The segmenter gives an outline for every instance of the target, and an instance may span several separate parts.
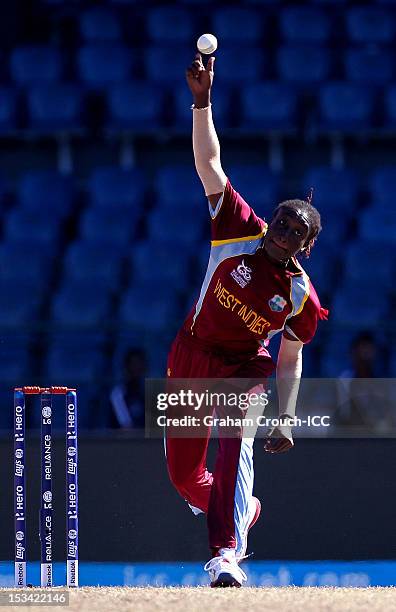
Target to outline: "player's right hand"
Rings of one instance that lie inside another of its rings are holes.
[[[294,443],[292,439],[284,438],[267,438],[264,447],[265,451],[273,454],[282,453],[287,451],[294,447]]]
[[[294,446],[292,431],[290,424],[287,421],[292,418],[286,414],[281,417],[284,422],[278,426],[272,428],[268,434],[264,446],[264,451],[272,453],[279,453],[286,452]]]
[[[201,54],[197,53],[193,62],[186,71],[186,80],[194,98],[194,102],[204,100],[209,97],[210,91],[213,83],[214,71],[213,69],[215,58],[210,56],[206,68],[203,63]]]

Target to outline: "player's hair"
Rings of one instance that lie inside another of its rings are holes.
[[[321,217],[319,211],[311,204],[313,193],[312,188],[306,200],[297,199],[287,200],[282,202],[277,205],[274,211],[274,216],[281,208],[288,208],[297,211],[302,211],[307,217],[309,225],[309,232],[303,248],[301,252],[308,258],[311,254],[311,250],[322,228],[321,223]]]

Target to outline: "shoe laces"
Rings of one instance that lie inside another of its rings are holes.
[[[221,555],[212,558],[206,563],[204,567],[204,571],[209,571],[213,570],[216,571],[225,568],[221,566],[225,563],[230,566],[230,571],[235,575],[242,581],[240,582],[247,581],[247,576],[243,570],[239,567],[237,563],[237,559],[231,559],[225,556]]]

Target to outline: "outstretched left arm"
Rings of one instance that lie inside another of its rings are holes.
[[[286,331],[282,337],[278,356],[276,373],[277,379],[277,386],[279,405],[279,414],[280,418],[295,417],[295,411],[302,369],[302,354],[303,344],[301,341],[293,339]],[[288,450],[294,445],[290,426],[286,425],[282,425],[275,428],[270,432],[265,445],[265,450],[272,453],[284,452]]]

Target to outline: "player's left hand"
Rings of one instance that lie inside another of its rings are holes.
[[[272,453],[280,453],[285,452],[292,448],[294,445],[292,434],[290,426],[286,424],[282,424],[277,427],[272,428],[269,433],[266,439],[264,446],[264,451]],[[291,418],[286,415],[283,415],[283,419]]]

